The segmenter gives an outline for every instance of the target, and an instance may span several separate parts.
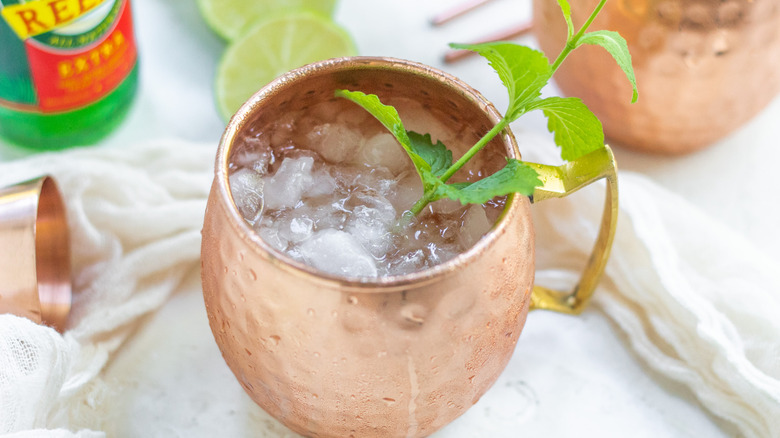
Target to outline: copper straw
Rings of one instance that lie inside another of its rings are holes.
[[[457,5],[454,7],[438,15],[431,19],[431,24],[435,26],[440,26],[454,19],[472,11],[494,0],[472,0]]]
[[[46,176],[0,189],[0,313],[9,313],[28,318],[38,323],[43,323],[63,332],[71,306],[70,247],[64,204],[61,195],[53,178]]]
[[[528,33],[532,30],[533,26],[532,22],[529,21],[495,34],[486,37],[471,43],[473,44],[509,40],[519,37]],[[453,50],[446,53],[443,60],[447,63],[453,63],[474,54],[475,52],[468,50]]]

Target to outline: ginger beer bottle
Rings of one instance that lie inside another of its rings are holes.
[[[55,149],[92,143],[109,132],[122,120],[137,89],[137,55],[129,0],[0,0],[0,136],[22,146],[44,149]]]

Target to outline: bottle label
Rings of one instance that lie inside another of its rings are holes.
[[[129,0],[35,0],[23,2],[19,0],[0,0],[2,18],[10,31],[0,34],[0,45],[20,45],[13,63],[27,63],[26,67],[9,68],[13,74],[1,71],[7,77],[0,79],[0,104],[22,110],[35,110],[48,113],[72,110],[88,105],[113,91],[132,70],[137,58]],[[30,86],[32,94],[10,88]]]

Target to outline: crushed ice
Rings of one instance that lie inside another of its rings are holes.
[[[236,205],[245,219],[269,246],[295,259],[328,273],[350,277],[370,277],[407,274],[445,262],[471,246],[493,226],[483,206],[464,206],[452,201],[437,201],[421,217],[399,233],[397,225],[401,216],[422,194],[422,186],[410,161],[393,136],[376,127],[373,131],[338,119],[344,115],[335,115],[333,120],[308,119],[297,123],[291,117],[263,137],[256,134],[248,135],[232,157],[229,181]],[[353,116],[364,121],[358,112]]]

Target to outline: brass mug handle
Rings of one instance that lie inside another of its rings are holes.
[[[578,314],[582,312],[591,298],[604,270],[609,257],[616,230],[618,211],[618,193],[617,166],[612,152],[609,146],[605,147],[560,166],[554,166],[529,163],[538,173],[543,184],[535,189],[530,202],[535,203],[548,199],[564,197],[599,179],[606,178],[606,198],[598,237],[578,283],[571,292],[562,292],[534,285],[531,298],[530,310],[543,309],[569,314]]]

